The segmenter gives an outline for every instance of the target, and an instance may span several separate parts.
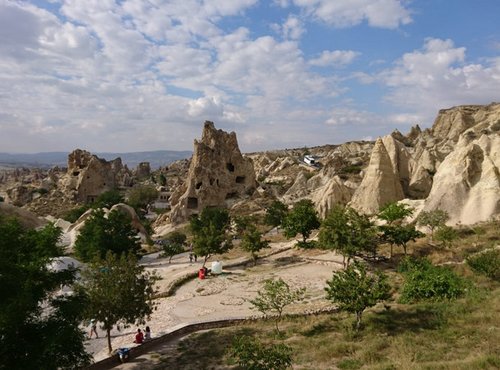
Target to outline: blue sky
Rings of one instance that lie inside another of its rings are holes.
[[[74,0],[20,1],[0,0],[0,152],[68,151],[79,148],[95,151],[121,152],[163,149],[191,151],[194,138],[200,138],[203,121],[212,120],[218,128],[236,132],[242,151],[251,151],[342,143],[351,140],[374,139],[398,129],[405,134],[413,124],[430,127],[439,109],[462,104],[485,104],[500,100],[500,1],[496,0],[183,0]]]

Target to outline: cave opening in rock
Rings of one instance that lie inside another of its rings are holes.
[[[195,197],[188,197],[187,200],[187,208],[190,209],[197,209],[198,207],[198,199]]]
[[[245,181],[245,176],[237,176],[235,180],[236,183],[244,183]]]
[[[233,164],[232,163],[228,163],[226,164],[228,171],[233,172],[234,172],[235,168]]]

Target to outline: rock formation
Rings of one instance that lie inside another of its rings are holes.
[[[83,150],[78,149],[69,154],[67,174],[61,180],[66,194],[75,200],[81,202],[92,202],[102,193],[116,188],[124,184],[124,179],[130,176],[128,169],[122,165],[121,159],[117,158],[111,161],[107,161]]]
[[[391,159],[382,139],[379,138],[376,142],[371,155],[370,162],[360,185],[356,190],[350,203],[351,206],[359,211],[370,214],[378,212],[379,208],[387,203],[400,200],[404,198],[403,190],[397,173],[392,164]]]
[[[461,135],[454,151],[448,155],[438,169],[434,177],[433,187],[425,202],[424,210],[441,209],[447,211],[450,216],[450,223],[472,224],[481,221],[485,221],[500,213],[500,138],[499,134],[489,135],[483,134],[480,138],[471,140],[466,135]]]
[[[171,197],[172,209],[169,220],[174,223],[179,223],[187,220],[190,215],[199,213],[203,208],[213,206],[225,206],[229,202],[254,191],[256,187],[255,174],[251,159],[243,157],[239,149],[235,132],[228,133],[215,129],[213,122],[205,121],[201,141],[194,140],[194,151],[186,181]]]

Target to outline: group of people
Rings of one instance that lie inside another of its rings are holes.
[[[134,343],[140,344],[151,339],[151,331],[149,326],[145,326],[144,333],[139,327],[137,330],[135,337]],[[90,322],[90,326],[89,339],[91,339],[94,333],[96,338],[100,338],[97,332],[97,324],[96,320],[92,319]]]
[[[143,332],[139,327],[137,330],[137,334],[136,332],[134,343],[138,344],[142,344],[142,343],[151,339],[151,331],[149,326],[146,326],[146,327],[143,334]]]

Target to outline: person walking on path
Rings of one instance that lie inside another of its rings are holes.
[[[92,334],[95,334],[96,338],[99,338],[97,331],[97,324],[95,320],[96,319],[91,319],[90,323],[91,325],[90,331],[89,334],[89,339],[93,338],[92,337]]]

